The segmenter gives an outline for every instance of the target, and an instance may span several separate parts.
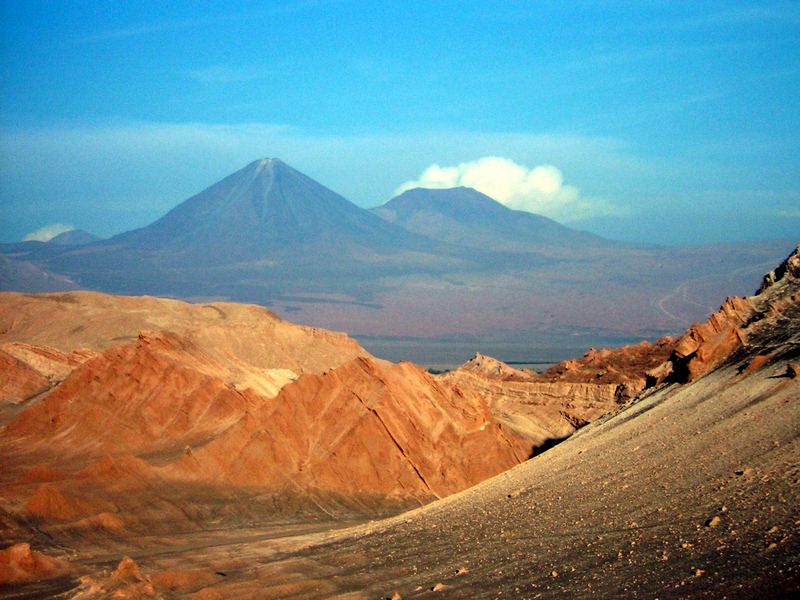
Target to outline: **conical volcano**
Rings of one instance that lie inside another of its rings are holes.
[[[277,159],[265,158],[253,162],[177,206],[163,217],[147,227],[118,236],[114,241],[143,250],[167,252],[173,256],[190,257],[200,263],[229,263],[233,260],[248,261],[281,257],[285,259],[294,251],[301,251],[328,254],[334,251],[339,255],[347,248],[384,253],[409,243],[408,235],[356,206],[339,195]]]
[[[118,293],[163,295],[196,298],[238,298],[246,301],[268,303],[287,294],[332,293],[362,301],[371,299],[374,283],[380,276],[412,270],[441,271],[460,263],[461,250],[430,239],[373,215],[276,158],[264,158],[253,162],[178,205],[152,224],[88,246],[47,255],[42,262],[45,268],[74,277],[78,286]]]

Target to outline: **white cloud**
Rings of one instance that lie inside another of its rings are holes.
[[[507,158],[489,156],[454,166],[442,167],[435,163],[426,169],[417,180],[404,183],[396,190],[396,194],[418,187],[441,189],[463,186],[472,188],[496,200],[510,208],[544,215],[563,221],[573,221],[597,215],[622,214],[623,210],[600,199],[581,198],[577,187],[565,184],[562,172],[553,165],[540,165],[530,169]]]
[[[60,223],[56,223],[41,228],[26,235],[23,239],[23,241],[37,241],[46,242],[58,235],[65,232],[74,230],[74,226]]]

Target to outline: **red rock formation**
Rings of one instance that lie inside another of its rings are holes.
[[[120,562],[113,573],[106,572],[95,576],[85,576],[81,578],[81,584],[76,593],[71,597],[75,600],[89,600],[111,598],[122,600],[136,600],[150,598],[159,598],[163,597],[157,593],[150,579],[142,574],[137,564],[130,557],[125,557]]]
[[[479,394],[486,399],[496,419],[537,446],[566,437],[582,426],[602,416],[633,397],[645,387],[648,370],[662,363],[669,355],[676,341],[671,338],[662,338],[653,344],[645,342],[612,350],[590,350],[582,358],[561,362],[540,375],[532,371],[515,369],[495,359],[479,354],[455,371],[439,376],[440,382]]]
[[[645,388],[647,379],[647,372],[663,363],[670,355],[676,343],[675,338],[664,337],[653,343],[646,341],[614,349],[590,350],[581,358],[562,362],[541,374],[541,379],[552,382],[595,383],[617,384],[619,388],[617,394],[618,398],[624,401],[628,400]]]
[[[0,439],[22,442],[29,448],[39,446],[62,455],[97,457],[110,453],[179,452],[187,445],[205,443],[234,423],[255,403],[263,401],[262,397],[247,390],[238,390],[228,383],[230,371],[192,344],[174,334],[143,333],[135,343],[110,349],[77,368],[41,402],[25,411],[0,434]]]
[[[369,493],[403,498],[427,498],[447,495],[504,470],[526,458],[530,447],[502,430],[492,416],[485,402],[478,396],[438,385],[431,376],[410,363],[392,364],[362,357],[322,375],[307,375],[284,387],[274,400],[249,412],[235,425],[211,443],[182,457],[173,468],[174,476],[212,480],[219,478],[240,485],[259,485],[278,490],[291,485],[299,489],[342,494]]]
[[[444,387],[450,387],[462,394],[473,394],[485,399],[495,419],[519,436],[529,440],[533,447],[540,447],[552,440],[563,439],[580,427],[598,418],[618,405],[618,384],[552,382],[533,379],[497,379],[468,369],[458,370],[438,376],[440,384]]]
[[[66,574],[72,569],[68,562],[48,556],[37,551],[33,551],[29,543],[18,543],[7,548],[0,550],[0,584],[29,582],[57,577]]]
[[[766,322],[778,323],[784,312],[795,310],[800,297],[800,245],[779,267],[767,274],[755,296],[744,298],[727,298],[718,311],[702,324],[695,324],[679,339],[669,360],[661,369],[664,373],[671,372],[670,378],[681,383],[689,382],[712,370],[728,358],[736,350],[744,345],[755,343],[757,335]]]
[[[752,301],[736,297],[726,299],[718,312],[714,314],[703,324],[694,324],[678,341],[672,355],[673,372],[684,382],[693,380],[716,366],[736,348],[745,343],[742,327],[755,313],[756,309]]]
[[[22,516],[71,523],[68,528],[113,531],[125,527],[145,527],[159,518],[164,523],[213,515],[202,504],[219,505],[243,490],[257,490],[265,498],[293,498],[297,506],[315,503],[324,508],[326,500],[369,510],[426,500],[458,491],[514,465],[530,456],[531,445],[500,426],[478,393],[439,384],[431,375],[410,364],[395,365],[368,357],[358,358],[320,374],[307,373],[298,378],[288,370],[256,367],[256,352],[235,347],[229,335],[239,327],[229,324],[218,345],[199,346],[197,331],[191,339],[172,332],[141,332],[133,342],[113,346],[73,367],[62,382],[0,430],[0,457],[8,467],[9,485],[1,492],[8,506],[17,506]],[[283,345],[297,337],[298,348],[308,350],[315,358],[299,359],[290,364],[309,366],[340,346],[339,336],[277,322]],[[55,361],[60,351],[13,342],[28,355]],[[73,307],[81,302],[49,300],[43,304]],[[174,309],[192,314],[195,309],[179,303]],[[100,329],[110,326],[104,315]],[[137,511],[137,501],[147,508]],[[345,354],[353,352],[345,342]]]
[[[0,380],[0,403],[18,403],[49,389],[50,383],[47,379],[26,364],[0,349],[0,372],[2,376]]]

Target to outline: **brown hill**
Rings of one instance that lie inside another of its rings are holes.
[[[194,304],[165,298],[113,296],[91,292],[69,292],[56,294],[36,294],[0,293],[0,342],[23,342],[69,352],[77,348],[86,348],[98,352],[123,343],[135,341],[140,331],[167,331],[175,333],[207,351],[222,362],[234,361],[259,369],[288,369],[297,373],[316,372],[344,363],[355,357],[369,355],[357,343],[343,334],[288,323],[262,307],[253,305],[218,302],[205,304]]]
[[[117,298],[88,293],[35,296],[0,295],[1,338],[7,340],[7,375],[22,383],[22,374],[34,377],[13,411],[0,413],[8,422],[0,432],[0,458],[3,462],[1,528],[10,539],[24,537],[29,519],[58,529],[63,540],[109,530],[119,537],[145,531],[207,527],[210,518],[232,523],[269,519],[380,513],[428,501],[467,488],[528,458],[533,445],[500,426],[479,394],[439,384],[431,375],[410,364],[393,365],[373,358],[343,335],[287,324],[260,307],[223,304],[199,305],[153,298]],[[131,342],[128,337],[141,326],[160,326],[168,331],[139,331]],[[31,344],[49,342],[65,351]],[[67,353],[75,345],[84,349]]]
[[[464,394],[436,384],[432,377],[411,363],[392,364],[361,357],[322,375],[306,375],[283,388],[273,402],[261,404],[211,443],[183,457],[170,473],[208,480],[222,480],[241,485],[261,485],[279,489],[292,484],[296,489],[357,496],[361,493],[427,500],[464,489],[529,457],[531,446],[507,434],[495,421],[479,394]]]
[[[7,443],[55,453],[53,460],[83,456],[101,456],[107,453],[173,453],[181,451],[186,445],[205,443],[226,429],[262,397],[248,389],[238,390],[229,381],[233,378],[232,371],[177,334],[143,332],[135,343],[111,348],[77,368],[43,400],[24,412],[3,430],[0,436]],[[290,379],[283,371],[263,371],[259,388],[277,390]]]

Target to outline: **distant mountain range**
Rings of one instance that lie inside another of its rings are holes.
[[[365,211],[277,159],[260,159],[192,197],[149,226],[103,240],[91,239],[74,232],[62,240],[0,245],[0,289],[16,291],[39,291],[83,288],[118,294],[171,296],[195,300],[223,299],[259,303],[297,322],[343,330],[356,335],[369,350],[391,359],[410,358],[422,362],[467,359],[476,347],[509,360],[529,360],[537,347],[564,347],[567,354],[586,347],[678,332],[715,309],[721,296],[754,292],[760,273],[789,253],[797,239],[687,247],[663,247],[616,242],[568,228],[542,216],[512,210],[471,188],[409,190],[380,207]],[[432,349],[439,341],[456,353],[450,358]]]

